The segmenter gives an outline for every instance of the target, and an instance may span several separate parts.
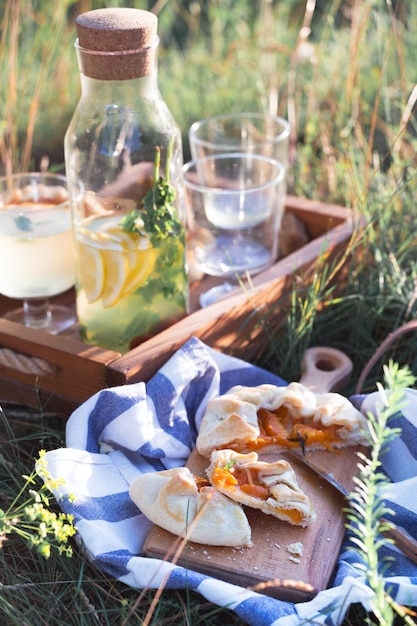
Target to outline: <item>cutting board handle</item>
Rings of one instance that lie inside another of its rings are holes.
[[[340,391],[349,383],[353,367],[351,359],[344,353],[336,349],[328,347],[314,347],[306,350],[302,361],[302,375],[299,383],[301,383],[315,392],[323,393]]]

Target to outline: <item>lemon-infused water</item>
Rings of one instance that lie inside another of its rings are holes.
[[[187,311],[187,278],[185,270],[185,235],[184,231],[161,241],[159,246],[152,245],[148,236],[133,232],[127,232],[122,228],[120,215],[86,218],[79,226],[76,232],[77,311],[81,334],[85,341],[121,352],[126,352],[138,342],[184,316]]]
[[[77,38],[75,43],[80,71],[81,95],[66,133],[64,144],[66,169],[76,243],[77,271],[77,310],[82,338],[89,343],[123,352],[186,314],[188,309],[188,284],[186,276],[185,237],[185,209],[183,201],[182,167],[183,163],[181,132],[158,88],[157,54],[159,39],[157,31],[158,19],[153,12],[124,7],[97,9],[80,14],[76,19]]]

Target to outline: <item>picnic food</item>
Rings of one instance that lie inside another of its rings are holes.
[[[236,547],[241,546],[251,546],[251,528],[241,505],[251,507],[297,526],[306,526],[315,521],[316,515],[311,501],[298,486],[294,470],[287,461],[282,460],[271,463],[258,461],[257,453],[241,454],[230,449],[212,452],[209,466],[206,470],[207,479],[194,475],[187,466],[139,475],[132,483],[129,491],[131,499],[148,519],[165,530],[194,542],[208,545]]]
[[[212,451],[227,448],[242,452],[299,447],[313,449],[331,449],[360,444],[367,445],[367,422],[365,417],[352,405],[348,399],[337,393],[314,393],[300,383],[294,382],[282,387],[266,384],[254,387],[235,386],[226,393],[209,401],[201,423],[196,443],[198,452],[208,458]]]
[[[222,493],[240,504],[259,509],[264,513],[298,526],[306,526],[315,520],[316,516],[311,500],[298,486],[296,475],[291,465],[286,460],[280,460],[270,463],[259,461],[257,453],[241,454],[229,449],[212,451],[209,465],[206,472],[211,484]]]
[[[176,535],[187,538],[191,541],[208,545],[218,545],[234,547],[251,545],[251,529],[245,514],[239,505],[208,484],[208,480],[196,478],[187,467],[180,467],[172,469],[140,475],[132,482],[129,492],[131,498],[145,516],[156,525]]]

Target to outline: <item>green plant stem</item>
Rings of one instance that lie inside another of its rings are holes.
[[[389,480],[381,470],[381,458],[388,443],[400,434],[400,429],[390,427],[389,421],[392,416],[403,408],[405,403],[404,389],[415,383],[415,378],[407,367],[402,369],[392,362],[385,369],[385,383],[389,390],[388,393],[380,383],[378,386],[379,396],[381,400],[376,415],[368,414],[370,452],[369,456],[359,453],[358,475],[355,479],[355,487],[349,498],[349,507],[347,511],[348,522],[347,527],[352,533],[351,538],[364,562],[363,571],[369,586],[375,594],[371,602],[373,613],[381,626],[392,626],[395,613],[395,604],[387,601],[387,593],[382,575],[383,565],[380,561],[379,552],[384,545],[392,543],[391,539],[380,536],[381,532],[393,526],[390,522],[381,523],[379,518],[394,514],[384,502],[380,489],[389,484]],[[369,617],[367,623],[372,623]]]

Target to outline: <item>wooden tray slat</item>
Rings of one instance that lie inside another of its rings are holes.
[[[2,349],[0,357],[0,379],[7,379],[22,383],[33,388],[38,388],[64,396],[68,396],[77,401],[83,401],[97,390],[98,385],[104,387],[108,384],[107,380],[108,366],[119,357],[119,353],[92,346],[88,346],[79,340],[70,339],[63,335],[57,336],[41,331],[34,331],[19,324],[0,319],[0,345]]]

